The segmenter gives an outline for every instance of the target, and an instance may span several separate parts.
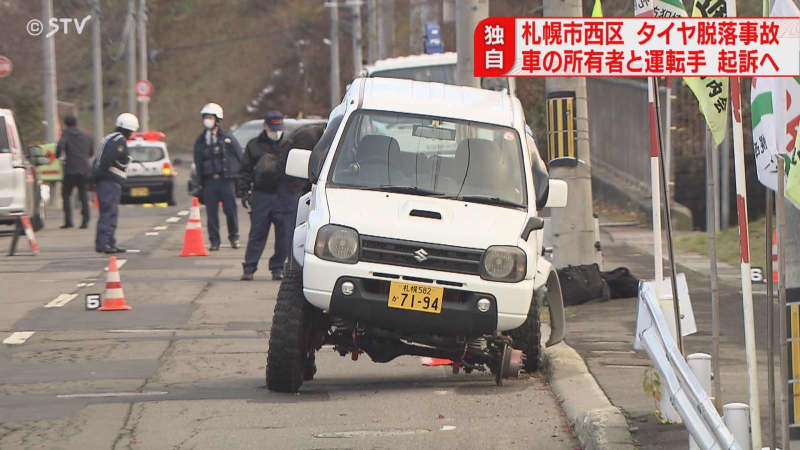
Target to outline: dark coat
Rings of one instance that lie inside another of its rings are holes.
[[[105,137],[101,143],[100,148],[100,152],[95,159],[92,168],[92,174],[95,182],[107,180],[113,181],[119,184],[124,183],[127,177],[126,171],[129,160],[129,156],[126,139],[120,132],[113,132]]]
[[[285,184],[287,180],[285,173],[286,160],[292,144],[285,135],[278,141],[274,141],[268,138],[264,130],[258,136],[250,140],[246,146],[243,154],[240,178],[240,191],[245,192],[252,190],[267,193],[277,193],[280,186]]]
[[[237,140],[232,136],[217,128],[217,145],[222,149],[222,170],[224,179],[234,179],[238,178],[241,166],[242,150]],[[198,177],[201,183],[209,176],[213,175],[215,171],[213,166],[213,162],[215,158],[210,149],[206,144],[205,135],[205,130],[197,137],[194,147],[194,161]]]
[[[89,176],[91,172],[89,159],[94,156],[94,143],[91,137],[76,127],[70,127],[63,130],[62,135],[57,144],[56,157],[60,158],[63,153],[65,155],[64,170],[64,174],[69,175],[76,175]]]

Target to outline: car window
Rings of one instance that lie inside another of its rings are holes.
[[[518,133],[510,128],[480,123],[417,115],[377,111],[360,111],[351,115],[337,149],[330,178],[331,186],[383,189],[407,188],[411,193],[415,190],[443,197],[458,199],[473,197],[500,200],[520,207],[527,204],[520,140]]]
[[[417,81],[436,82],[447,84],[455,85],[456,65],[451,64],[446,65],[426,66],[376,71],[369,76],[373,77],[388,78],[405,79]]]
[[[8,134],[7,128],[6,121],[4,117],[0,117],[0,153],[11,153],[11,151]]]
[[[129,155],[132,160],[142,162],[151,162],[158,161],[164,158],[165,156],[163,148],[156,146],[129,146]]]

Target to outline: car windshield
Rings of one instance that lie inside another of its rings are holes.
[[[351,116],[338,146],[330,177],[331,186],[381,190],[456,199],[524,208],[527,203],[519,133],[510,128],[480,123],[388,112],[358,111]]]
[[[129,146],[128,150],[130,158],[135,161],[142,162],[149,162],[158,161],[164,158],[164,149],[158,146]]]
[[[425,66],[375,71],[370,75],[371,77],[390,78],[405,79],[417,81],[436,82],[452,85],[456,85],[456,70],[457,66],[454,64],[444,64],[446,65]],[[509,83],[508,78],[502,77],[481,78],[481,87],[485,89],[498,91],[509,90]]]

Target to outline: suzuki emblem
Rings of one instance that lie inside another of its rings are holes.
[[[421,263],[428,259],[428,257],[427,259],[428,253],[423,249],[421,248],[414,252],[414,257],[417,261]]]

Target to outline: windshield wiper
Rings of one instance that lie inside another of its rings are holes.
[[[407,194],[427,196],[438,197],[444,197],[444,194],[432,191],[410,186],[403,186],[385,185],[373,187],[368,187],[365,189],[371,189],[389,192],[398,193],[403,193]]]
[[[471,196],[463,196],[455,198],[457,200],[469,202],[488,204],[492,205],[505,206],[517,208],[525,208],[525,206],[518,203],[513,202],[499,198],[500,197],[486,196],[473,195]]]

